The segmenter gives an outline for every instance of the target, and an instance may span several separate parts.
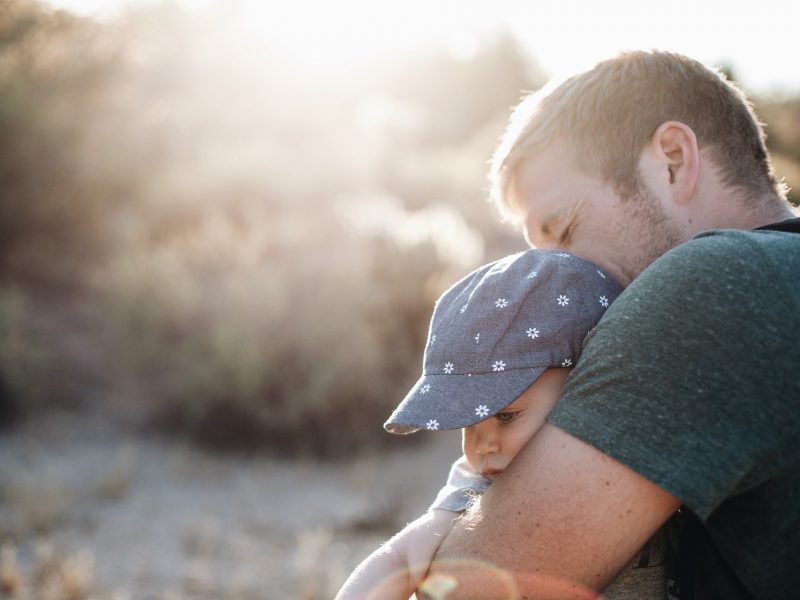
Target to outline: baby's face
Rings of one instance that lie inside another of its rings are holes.
[[[559,398],[561,394],[565,380],[571,369],[563,368],[551,368],[544,373],[512,403],[495,415],[475,425],[462,429],[462,445],[464,454],[473,469],[491,479],[497,474],[505,470],[512,460],[525,444],[543,424],[546,416]]]

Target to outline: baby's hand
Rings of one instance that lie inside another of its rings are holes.
[[[432,509],[408,525],[363,561],[350,576],[336,596],[336,600],[407,600],[417,589],[427,573],[432,559],[442,541],[450,529],[451,524],[457,513],[439,509]]]
[[[409,571],[414,589],[418,587],[426,575],[434,555],[445,537],[450,531],[453,521],[459,514],[447,510],[439,509],[431,509],[421,517],[407,526],[399,535],[408,532],[404,537],[403,543]]]

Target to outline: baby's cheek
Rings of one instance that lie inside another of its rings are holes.
[[[513,445],[513,451],[515,455],[525,447],[525,446],[540,428],[544,424],[544,420],[542,419],[527,424],[527,426],[514,433],[516,433]]]

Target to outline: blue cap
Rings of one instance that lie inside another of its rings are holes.
[[[437,301],[431,321],[423,362],[423,374],[385,423],[385,430],[398,434],[412,433],[421,429],[451,429],[467,427],[492,416],[510,404],[549,367],[572,367],[580,356],[584,339],[622,289],[610,276],[593,263],[565,252],[535,249],[506,257],[477,269],[447,290]]]

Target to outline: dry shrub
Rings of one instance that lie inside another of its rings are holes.
[[[788,156],[781,154],[773,154],[773,163],[778,179],[783,181],[789,188],[788,198],[795,206],[800,205],[800,197],[797,190],[800,189],[800,160],[794,159]]]
[[[45,342],[32,328],[29,321],[27,302],[24,293],[18,288],[0,288],[0,424],[7,424],[27,412],[33,412],[46,402],[46,396],[49,389],[48,383],[53,374],[53,359],[46,349]]]
[[[114,78],[112,71],[119,68],[117,41],[97,24],[62,12],[54,12],[43,3],[32,0],[5,0],[0,7],[0,190],[0,281],[14,281],[51,288],[73,288],[79,279],[80,270],[100,257],[107,240],[100,216],[109,207],[109,200],[130,182],[117,172],[112,175],[109,161],[98,154],[91,158],[86,151],[91,143],[94,117]]]
[[[794,205],[800,204],[800,197],[796,191],[800,181],[800,119],[800,98],[757,98],[755,101],[757,113],[767,124],[767,145],[772,156],[775,172],[779,180],[783,179],[786,184],[790,188],[789,199]]]
[[[24,586],[24,577],[18,565],[16,547],[9,543],[4,543],[0,549],[0,593],[14,597],[21,592]]]
[[[326,597],[330,597],[330,591],[326,590],[327,584],[328,569],[321,567],[327,564],[329,551],[333,538],[333,533],[330,529],[322,527],[316,528],[303,530],[298,533],[295,563],[296,575],[299,586],[297,597],[302,600],[320,600]]]
[[[34,562],[26,579],[25,574],[17,563],[17,549],[15,545],[6,542],[0,550],[0,592],[12,598],[43,600],[88,600],[91,596],[94,584],[94,555],[85,551],[74,553],[59,551],[49,543],[41,542],[35,547]]]
[[[158,244],[143,244],[139,252],[129,252],[97,281],[107,300],[103,311],[109,315],[109,339],[120,378],[127,377],[129,401],[163,429],[185,433],[214,447],[252,448],[267,447],[281,452],[336,456],[392,439],[379,426],[417,376],[432,302],[452,273],[466,267],[447,264],[427,238],[404,244],[381,233],[354,229],[334,212],[311,223],[300,223],[297,215],[252,213],[245,226],[221,215],[195,224],[195,229],[161,239]]]
[[[9,527],[11,533],[18,535],[37,535],[49,533],[58,525],[64,521],[76,500],[75,494],[59,483],[47,481],[39,481],[31,479],[7,483],[2,491],[2,499],[13,508],[13,520]]]
[[[137,457],[134,449],[126,446],[113,461],[109,461],[109,467],[98,477],[93,486],[93,496],[98,499],[109,501],[119,501],[128,497],[131,492],[136,473],[137,463]]]
[[[51,302],[42,312],[65,312],[50,292],[65,290],[77,306],[94,308],[84,332],[64,318],[54,348],[87,346],[85,396],[171,432],[182,432],[211,445],[339,455],[392,440],[379,425],[416,377],[432,301],[445,286],[484,257],[471,237],[484,237],[494,257],[505,253],[507,241],[483,197],[485,161],[506,120],[507,107],[539,78],[507,35],[487,40],[473,61],[461,62],[442,48],[362,66],[340,80],[309,76],[263,39],[220,24],[230,16],[222,5],[192,14],[169,2],[128,10],[116,20],[99,22],[74,17],[32,0],[10,0],[0,10],[0,188],[0,280],[32,286]],[[396,209],[381,227],[355,228],[339,208],[347,197],[396,198]],[[106,339],[93,339],[96,327],[105,328]],[[88,297],[87,280],[100,298]],[[67,371],[70,357],[57,357]]]

